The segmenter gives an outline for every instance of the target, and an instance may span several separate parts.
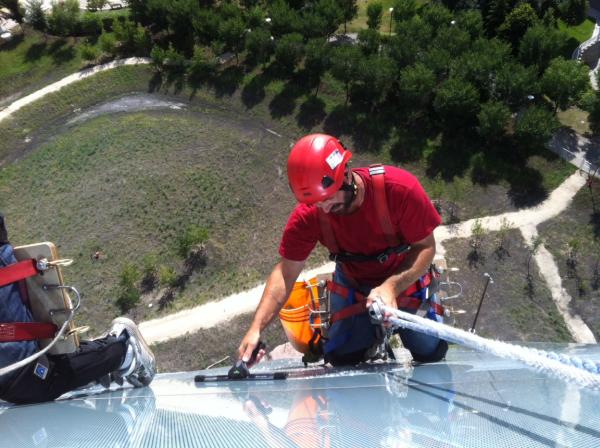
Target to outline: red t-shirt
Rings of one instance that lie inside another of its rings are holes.
[[[415,243],[429,236],[440,223],[441,219],[416,177],[406,171],[396,167],[385,166],[385,185],[387,201],[392,224],[401,242],[407,244]],[[374,255],[381,253],[388,245],[375,208],[374,188],[368,168],[358,168],[352,171],[361,177],[365,186],[365,198],[359,209],[349,215],[339,215],[327,214],[340,251],[357,254]],[[306,260],[318,241],[326,246],[319,222],[317,206],[299,203],[289,216],[280,244],[279,252],[282,257],[296,261]],[[406,255],[392,255],[384,264],[377,261],[357,262],[344,262],[345,272],[359,283],[377,286],[396,271]]]

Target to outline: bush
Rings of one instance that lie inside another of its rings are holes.
[[[95,62],[98,58],[100,54],[100,52],[98,48],[92,45],[88,44],[85,44],[81,46],[80,51],[81,56],[83,60],[88,61]]]
[[[101,33],[99,40],[99,44],[102,51],[110,55],[115,55],[117,51],[117,41],[113,34],[109,33]]]
[[[178,252],[181,257],[187,258],[191,251],[194,247],[207,241],[208,239],[208,230],[202,227],[196,225],[192,225],[185,231],[183,235],[179,237],[178,242]]]
[[[80,29],[82,34],[89,35],[98,35],[102,33],[102,22],[101,18],[97,15],[92,13],[87,12],[82,15],[80,23]]]
[[[114,34],[117,41],[118,41],[121,52],[125,54],[134,54],[143,56],[147,55],[151,47],[151,39],[149,34],[143,26],[137,25],[129,19],[124,20],[118,20],[114,22]]]
[[[130,289],[122,290],[117,299],[116,304],[120,309],[123,314],[127,312],[138,304],[140,300],[140,294],[138,290],[134,288]]]
[[[50,16],[48,18],[48,26],[51,33],[55,35],[66,36],[78,33],[80,30],[80,23],[79,19],[80,15],[79,4],[78,0],[65,0],[64,2],[58,3],[52,3],[52,8]]]
[[[171,267],[163,265],[160,265],[158,269],[158,280],[161,287],[172,287],[176,285],[178,278],[176,271]]]
[[[48,24],[46,16],[42,8],[42,0],[27,0],[27,12],[26,17],[27,21],[31,24],[34,29],[41,31],[46,31]]]
[[[119,276],[119,284],[120,292],[116,302],[122,312],[126,312],[137,304],[140,299],[140,293],[136,285],[140,278],[140,273],[134,265],[128,262],[123,268]]]

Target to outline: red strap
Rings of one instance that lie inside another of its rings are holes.
[[[10,284],[38,274],[35,259],[29,259],[0,268],[0,287],[5,286]]]
[[[430,272],[427,272],[422,278],[420,278],[408,288],[402,292],[400,296],[410,296],[420,290],[426,287],[431,283],[432,277]]]
[[[54,338],[57,328],[54,324],[37,322],[17,322],[15,323],[0,323],[0,342],[9,342],[33,340]]]
[[[400,241],[394,229],[391,221],[385,188],[385,170],[382,164],[374,164],[369,167],[369,171],[374,187],[375,208],[380,222],[381,227],[385,235],[386,240],[389,247],[395,247],[400,245]]]
[[[333,314],[330,319],[330,325],[339,320],[345,319],[353,316],[359,314],[366,312],[366,301],[361,301],[345,308]]]
[[[331,253],[336,254],[340,252],[338,244],[332,229],[331,224],[325,212],[318,207],[318,213],[319,223],[324,241],[325,245]]]

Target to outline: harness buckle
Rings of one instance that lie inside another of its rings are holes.
[[[386,253],[382,253],[377,256],[377,261],[382,264],[384,264],[389,259],[389,255]]]

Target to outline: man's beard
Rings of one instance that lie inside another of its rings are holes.
[[[349,214],[355,195],[350,191],[344,191],[344,202],[339,204],[334,205],[329,212],[330,214],[341,215]]]

